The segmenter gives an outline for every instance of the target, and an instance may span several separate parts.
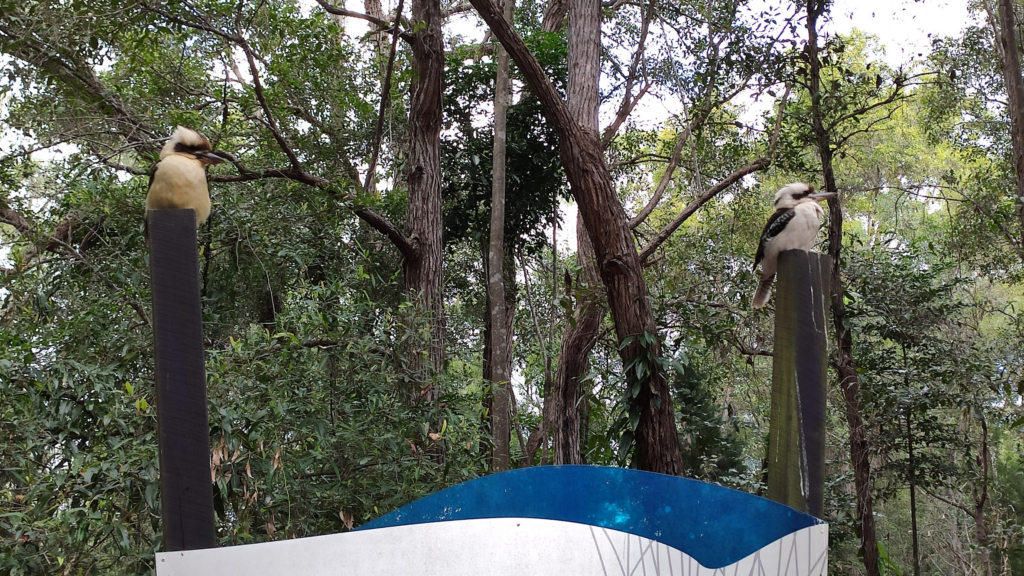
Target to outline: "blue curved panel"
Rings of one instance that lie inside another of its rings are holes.
[[[520,469],[475,479],[428,496],[362,526],[362,530],[435,522],[489,518],[531,518],[566,521],[613,529],[651,539],[680,550],[708,568],[720,568],[738,561],[788,534],[823,522],[816,518],[763,498],[708,483],[672,476],[627,469],[591,466],[547,466]]]

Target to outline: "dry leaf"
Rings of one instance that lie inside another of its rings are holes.
[[[354,516],[348,513],[343,510],[338,512],[340,519],[348,530],[352,530],[354,523]]]
[[[442,438],[439,434],[435,433],[429,433],[428,436],[432,441],[438,441]]]

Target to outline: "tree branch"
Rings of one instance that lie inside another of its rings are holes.
[[[692,134],[692,130],[697,120],[695,118],[686,128],[684,132],[678,139],[672,153],[668,164],[665,169],[654,193],[650,199],[637,215],[630,220],[629,225],[631,229],[634,229],[646,219],[652,211],[656,208],[669,184],[672,180],[675,171],[681,161],[681,152],[686,142]]]
[[[352,210],[357,216],[363,220],[369,225],[386,236],[392,243],[402,254],[405,259],[414,257],[418,249],[418,243],[404,235],[400,230],[384,217],[367,208],[357,207]]]
[[[246,57],[253,83],[254,92],[265,116],[263,123],[271,132],[278,145],[288,158],[293,167],[297,170],[303,171],[300,160],[278,126],[271,108],[266,100],[254,53],[248,44],[243,38],[239,38],[238,44],[242,49]]]
[[[948,505],[961,510],[973,518],[974,516],[974,511],[960,504],[953,502],[930,491],[927,487],[919,486],[924,492],[933,498],[947,504]]]
[[[740,168],[693,200],[640,251],[640,258],[643,263],[676,229],[703,205],[725,189],[734,184],[747,175],[767,168],[770,164],[768,158],[762,157]]]
[[[391,84],[397,48],[398,36],[394,35],[392,39],[385,76],[382,87],[381,99],[374,137],[372,153],[363,187],[364,193],[369,193],[371,183],[373,183],[380,149],[384,122],[386,111],[390,103],[391,93]],[[399,0],[396,13],[400,17],[404,4],[404,0]],[[394,29],[398,28],[398,19],[396,18]]]
[[[463,2],[452,6],[447,9],[442,11],[442,18],[448,18],[454,15],[464,13],[472,10],[473,9],[472,5],[467,2]]]
[[[650,0],[644,13],[636,51],[629,67],[625,83],[623,99],[613,121],[605,130],[601,137],[603,147],[607,148],[621,126],[640,100],[647,92],[651,86],[651,82],[646,82],[636,97],[632,96],[632,89],[645,52],[645,45],[650,25],[654,14],[655,2]]]
[[[553,123],[557,126],[578,126],[570,114],[567,106],[544,71],[519,34],[505,21],[501,12],[492,0],[469,0],[493,33],[500,40],[515,62],[541,103],[544,110],[552,116]]]
[[[389,22],[379,18],[366,14],[335,7],[324,0],[317,0],[317,2],[324,10],[333,15],[361,19],[372,23],[380,28],[375,32],[385,32],[393,34],[408,42],[412,42],[413,38],[407,31],[399,30],[398,23],[401,18],[401,12],[398,13],[394,22]]]

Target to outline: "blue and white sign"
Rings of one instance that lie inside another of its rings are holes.
[[[486,574],[497,575],[674,575],[815,576],[827,574],[828,527],[818,519],[757,496],[693,480],[626,469],[583,466],[554,466],[522,469],[483,477],[428,496],[349,533],[226,548],[157,554],[157,576],[201,576],[230,573],[252,576],[290,575],[301,576],[356,575],[375,576],[406,574],[449,576]]]

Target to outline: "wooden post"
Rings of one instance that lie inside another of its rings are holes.
[[[156,377],[156,401],[160,468],[163,545],[165,552],[216,547],[211,473],[211,460],[204,355],[195,215],[192,209],[178,210],[153,210],[148,212]]]
[[[820,518],[823,517],[828,313],[831,258],[826,255],[795,250],[780,253],[776,284],[775,334],[769,441],[768,498]]]

